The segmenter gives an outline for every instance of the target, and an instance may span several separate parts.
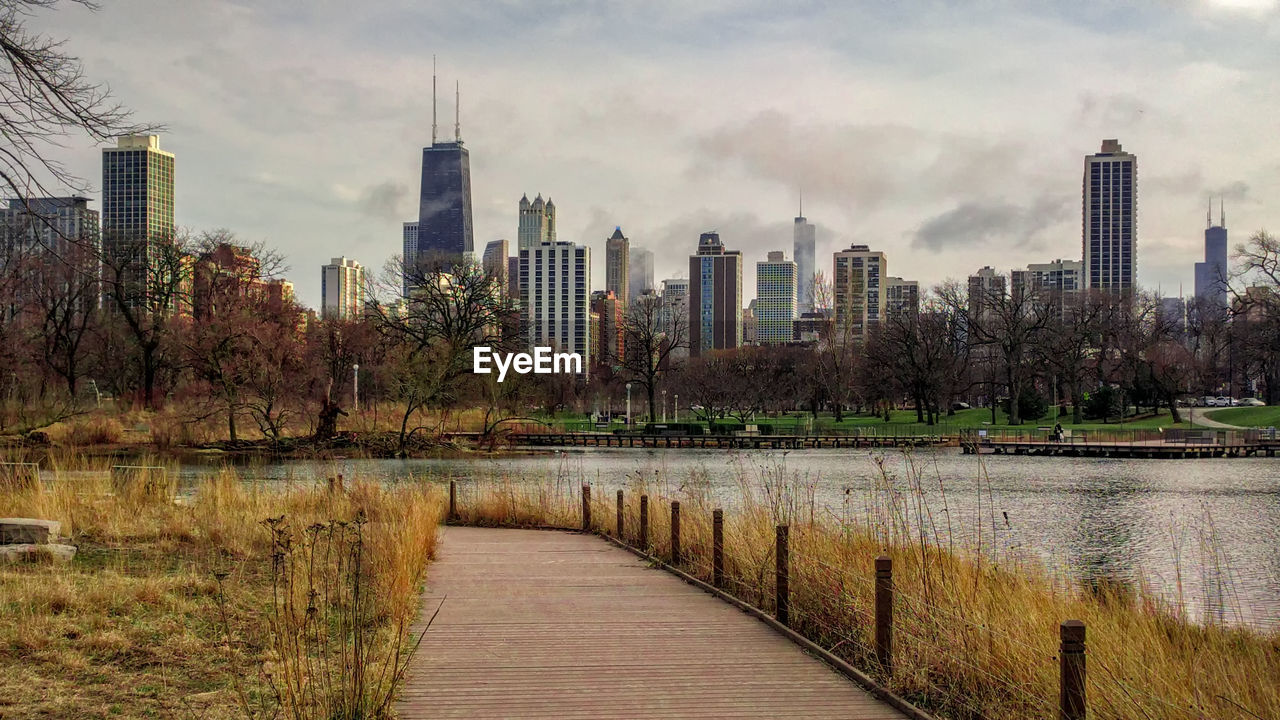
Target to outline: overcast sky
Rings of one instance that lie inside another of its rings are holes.
[[[1113,136],[1138,157],[1138,280],[1146,286],[1191,293],[1194,262],[1202,258],[1206,199],[1224,193],[1232,245],[1261,228],[1275,229],[1280,208],[1280,14],[1271,0],[1061,3],[583,2],[425,2],[421,0],[273,2],[105,0],[97,13],[70,5],[34,16],[30,27],[69,40],[66,47],[142,121],[165,124],[161,145],[177,155],[176,217],[179,225],[197,230],[227,227],[247,242],[265,241],[285,254],[301,303],[318,306],[321,264],[343,254],[377,270],[400,249],[401,222],[417,218],[421,148],[430,141],[432,53],[439,55],[441,136],[452,136],[454,81],[462,83],[462,136],[470,151],[476,249],[496,238],[515,239],[521,193],[555,199],[561,238],[592,246],[594,287],[603,287],[603,245],[614,226],[655,253],[655,279],[684,276],[701,230],[718,229],[728,248],[744,251],[744,293],[754,297],[755,265],[772,248],[791,252],[791,223],[802,187],[805,213],[818,227],[817,267],[830,273],[831,253],[857,242],[886,252],[889,273],[931,285],[990,264],[1001,270],[1080,254],[1082,158]],[[100,150],[81,138],[57,151],[97,196],[101,185]]]

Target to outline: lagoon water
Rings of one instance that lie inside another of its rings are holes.
[[[586,448],[559,452],[474,459],[299,461],[240,467],[241,477],[271,482],[310,482],[336,474],[389,481],[459,480],[463,484],[494,477],[553,479],[569,493],[586,481],[608,495],[637,476],[673,488],[694,487],[717,496],[728,506],[744,484],[757,489],[785,477],[801,490],[803,510],[850,520],[894,503],[914,518],[923,518],[936,542],[978,543],[998,557],[1029,554],[1077,581],[1111,580],[1145,585],[1195,619],[1280,628],[1280,460],[1260,458],[1200,460],[1125,460],[963,455],[956,448],[913,452],[850,450],[738,451],[674,449],[636,450]],[[215,468],[184,464],[181,481],[188,487]]]

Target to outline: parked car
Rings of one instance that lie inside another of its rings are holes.
[[[1206,407],[1217,407],[1217,398],[1210,396],[1204,396],[1201,401],[1201,406]]]
[[[1215,406],[1220,407],[1230,407],[1235,404],[1234,399],[1229,397],[1223,396],[1218,396],[1216,399]]]
[[[953,403],[951,409],[954,411],[966,410],[971,409],[971,405],[965,402],[959,401]]]
[[[1237,403],[1242,406],[1248,406],[1252,407],[1265,406],[1265,402],[1257,398],[1244,398]]]

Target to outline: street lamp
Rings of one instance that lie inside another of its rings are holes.
[[[359,366],[358,363],[353,364],[353,410],[358,410],[359,392]]]
[[[632,423],[631,395],[632,383],[628,382],[626,385],[627,395],[627,425],[631,425]]]
[[[667,392],[665,389],[661,391],[662,399],[662,422],[666,423],[667,419],[667,415],[666,396]]]
[[[678,394],[675,394],[674,397],[673,402],[674,422],[679,423],[678,406]]]

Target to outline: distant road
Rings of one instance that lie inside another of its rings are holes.
[[[1205,413],[1218,408],[1204,408],[1196,407],[1194,408],[1188,408],[1195,424],[1213,428],[1232,429],[1239,429],[1241,426],[1232,425],[1212,420],[1207,417]]]

